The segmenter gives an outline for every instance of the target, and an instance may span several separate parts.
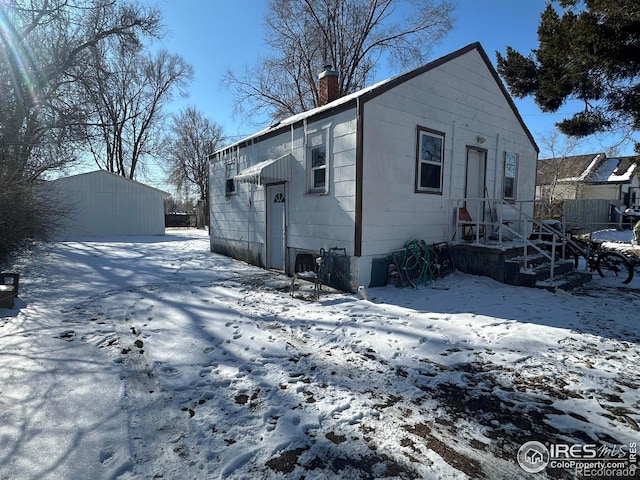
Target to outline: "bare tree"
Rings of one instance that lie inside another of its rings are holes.
[[[225,139],[222,127],[208,118],[194,107],[188,107],[173,117],[170,134],[167,143],[166,153],[169,172],[169,182],[175,186],[179,191],[187,192],[195,190],[198,199],[203,203],[205,216],[208,212],[208,182],[209,170],[208,155],[220,148]]]
[[[78,79],[85,73],[91,60],[90,49],[110,38],[117,38],[124,44],[137,44],[140,35],[156,35],[159,18],[158,11],[109,0],[14,0],[0,3],[0,149],[0,241],[3,245],[0,257],[50,232],[52,208],[35,187],[37,181],[44,173],[64,167],[74,160],[78,145],[86,138],[86,125],[90,110]]]
[[[361,89],[371,82],[376,67],[383,58],[403,68],[424,62],[433,46],[452,28],[453,5],[445,0],[270,0],[266,17],[267,34],[266,41],[273,51],[272,55],[259,61],[256,66],[240,74],[228,70],[224,80],[234,91],[238,111],[251,115],[267,114],[274,121],[320,105],[317,77],[324,65],[330,65],[339,72],[339,95],[345,95]]]
[[[543,208],[552,216],[559,217],[564,199],[574,197],[581,181],[576,177],[576,166],[572,160],[579,145],[579,139],[563,135],[558,130],[550,130],[540,136],[539,141],[542,149],[548,153],[549,159],[538,160],[537,175],[537,181],[540,197],[543,203]]]
[[[3,26],[0,39],[5,55],[0,56],[0,164],[3,173],[34,178],[51,169],[59,168],[72,157],[65,148],[85,139],[84,129],[89,111],[77,80],[85,73],[90,61],[89,50],[109,38],[117,38],[121,41],[132,44],[138,42],[138,34],[155,34],[159,18],[157,12],[123,4],[110,0],[17,0],[0,6],[0,22]]]
[[[85,75],[83,81],[87,94],[95,104],[95,119],[92,129],[96,134],[89,137],[90,150],[97,165],[102,169],[133,179],[146,158],[155,156],[160,144],[163,108],[172,98],[176,90],[181,94],[193,75],[193,70],[180,56],[161,51],[154,56],[147,55],[139,48],[123,48],[118,42],[103,51],[93,48],[94,60],[90,74]]]

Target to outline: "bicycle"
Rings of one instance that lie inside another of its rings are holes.
[[[633,279],[634,269],[629,260],[623,255],[617,252],[603,248],[603,241],[582,238],[575,235],[576,231],[568,231],[565,246],[565,259],[573,259],[575,268],[578,267],[580,257],[584,258],[590,271],[597,271],[600,277],[617,278],[627,285]]]
[[[454,272],[455,268],[454,260],[449,250],[446,242],[441,242],[439,243],[434,243],[431,247],[431,270],[437,277],[442,278]]]

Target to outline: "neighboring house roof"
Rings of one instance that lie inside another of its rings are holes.
[[[108,178],[121,182],[128,182],[128,184],[136,187],[143,188],[166,197],[172,196],[171,194],[162,190],[150,186],[125,177],[105,170],[97,170],[89,172],[82,173],[65,177],[61,177],[50,182],[56,183],[65,183],[73,180],[91,176],[96,177],[102,176]]]
[[[571,183],[578,182],[592,184],[617,184],[630,183],[636,172],[638,157],[634,156],[607,158],[605,153],[591,154],[538,160],[537,165],[537,185],[550,185],[554,183]]]
[[[593,171],[589,179],[589,183],[627,183],[631,182],[634,173],[637,166],[635,162],[636,157],[623,157],[621,158],[611,158],[603,159],[597,167]]]
[[[235,147],[243,147],[278,134],[290,127],[309,119],[326,117],[354,107],[358,100],[365,101],[372,99],[405,82],[440,66],[473,50],[477,50],[491,73],[520,124],[538,153],[539,149],[531,133],[524,122],[507,90],[486,53],[479,42],[475,42],[447,55],[400,75],[382,81],[351,94],[339,98],[327,104],[287,118],[239,141],[215,152],[212,156],[227,149]]]

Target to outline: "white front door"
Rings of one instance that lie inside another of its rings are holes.
[[[468,148],[467,153],[466,178],[465,198],[470,199],[466,203],[466,208],[474,221],[484,221],[484,207],[483,202],[478,200],[485,198],[486,182],[486,151]]]
[[[285,211],[286,201],[284,183],[266,187],[267,199],[267,262],[268,268],[283,270],[285,269]]]

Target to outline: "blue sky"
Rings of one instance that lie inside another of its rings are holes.
[[[189,89],[189,98],[175,100],[171,108],[176,111],[188,105],[194,105],[207,116],[223,126],[227,135],[234,138],[248,135],[259,129],[242,118],[234,118],[232,94],[221,82],[227,68],[238,72],[255,64],[256,58],[265,53],[267,48],[263,46],[265,1],[259,0],[144,0],[161,10],[167,34],[158,44],[170,52],[180,54],[194,67],[195,77]],[[508,44],[524,54],[537,47],[537,26],[547,0],[454,0],[456,6],[454,27],[441,43],[436,45],[429,60],[433,60],[479,40],[495,67],[495,51],[504,53]],[[554,129],[554,123],[573,112],[568,105],[555,114],[543,114],[531,99],[518,100],[514,99],[519,111],[535,138]],[[608,136],[583,142],[574,154],[604,151],[608,148]],[[376,80],[381,80],[400,73],[381,65]],[[617,152],[622,155],[632,155],[632,147]],[[545,157],[544,147],[540,158]]]

